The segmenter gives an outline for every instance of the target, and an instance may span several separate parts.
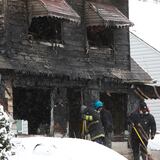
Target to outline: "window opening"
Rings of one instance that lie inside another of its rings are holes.
[[[103,47],[112,48],[113,44],[113,30],[111,28],[99,27],[88,27],[87,30],[87,34],[88,42],[90,47],[94,47],[103,48]]]
[[[59,19],[52,17],[40,17],[36,18],[33,18],[31,24],[29,28],[29,34],[31,34],[35,40],[44,41],[55,43],[62,43],[61,34],[61,21]]]

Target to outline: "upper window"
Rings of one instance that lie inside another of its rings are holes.
[[[87,35],[89,46],[93,47],[97,47],[99,48],[103,47],[112,48],[113,44],[113,30],[111,28],[99,27],[88,27],[87,30]]]
[[[62,43],[61,34],[61,22],[60,20],[53,17],[39,17],[37,18],[33,18],[31,24],[29,28],[29,34],[31,34],[35,40],[44,41],[46,41],[56,43]]]

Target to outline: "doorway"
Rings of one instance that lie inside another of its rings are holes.
[[[50,92],[49,90],[37,89],[16,88],[14,88],[13,91],[13,118],[16,120],[27,120],[28,122],[28,134],[48,134],[49,130],[50,122]]]
[[[81,136],[81,116],[80,112],[81,100],[81,92],[79,88],[68,88],[67,91],[68,104],[69,112],[68,117],[69,115],[69,137],[80,138]]]
[[[109,94],[103,93],[100,94],[100,99],[104,102],[104,106],[107,107],[105,108],[111,111],[113,119],[114,135],[114,136],[123,135],[124,132],[127,128],[127,121],[126,123],[127,117],[127,95],[122,93],[111,93]]]

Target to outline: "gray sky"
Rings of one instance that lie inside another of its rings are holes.
[[[145,2],[144,2],[141,0],[129,0],[129,18],[135,25],[132,27],[130,27],[130,31],[131,31],[148,43],[160,51],[160,12],[160,2],[158,3],[157,3],[152,0],[148,0]]]

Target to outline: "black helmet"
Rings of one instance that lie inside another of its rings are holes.
[[[140,103],[140,110],[146,110],[147,108],[147,104],[143,101],[141,102]]]

